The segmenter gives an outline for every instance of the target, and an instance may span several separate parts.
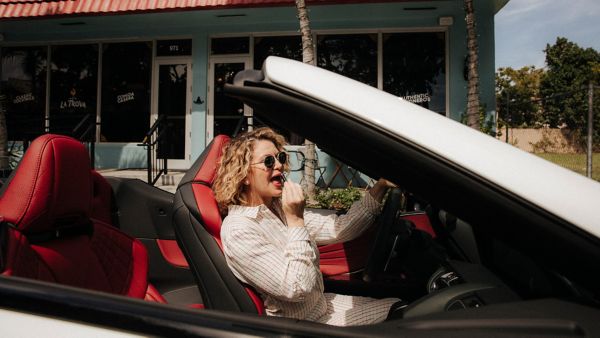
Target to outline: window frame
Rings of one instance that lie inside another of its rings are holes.
[[[444,33],[445,81],[445,112],[444,116],[450,117],[450,78],[451,74],[449,61],[450,55],[449,46],[449,27],[445,26],[430,26],[428,27],[401,27],[383,28],[361,29],[318,29],[312,31],[312,36],[315,47],[315,56],[318,52],[316,43],[318,35],[338,35],[361,34],[377,34],[377,88],[383,91],[383,34],[394,33]],[[283,36],[296,36],[301,35],[296,31],[279,31],[275,32],[263,32],[233,33],[210,34],[207,36],[209,43],[209,47],[207,54],[209,60],[214,57],[219,57],[223,55],[219,54],[210,54],[210,44],[213,38],[240,37],[248,36],[250,40],[250,49],[248,54],[225,54],[232,57],[242,56],[249,57],[252,64],[254,63],[254,37],[260,37]]]

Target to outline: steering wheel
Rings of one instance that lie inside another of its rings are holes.
[[[393,227],[396,222],[398,211],[400,210],[402,193],[400,188],[392,188],[389,192],[379,219],[378,229],[373,246],[362,276],[363,280],[367,282],[373,281],[377,274],[383,271],[386,260],[392,249],[393,243],[390,239],[393,233]]]

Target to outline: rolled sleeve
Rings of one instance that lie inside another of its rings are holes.
[[[288,229],[288,238],[289,242],[298,241],[310,241],[310,237],[308,232],[306,228],[304,227],[292,227]]]
[[[228,264],[236,276],[264,293],[281,300],[292,302],[299,302],[304,300],[305,296],[315,287],[318,277],[318,262],[314,247],[311,244],[307,230],[303,227],[287,229],[287,242],[283,251],[277,249],[265,233],[261,232],[260,225],[255,224],[252,220],[240,218],[225,220],[222,230],[222,240],[226,257]]]
[[[370,193],[367,192],[362,199],[361,199],[356,203],[359,203],[364,210],[374,216],[380,215],[379,214],[381,210],[381,203],[377,201],[372,197]]]
[[[361,199],[353,203],[347,213],[339,216],[335,214],[323,215],[312,212],[305,212],[305,224],[318,245],[349,241],[357,237],[373,224],[381,209],[381,203],[378,202],[367,192]]]

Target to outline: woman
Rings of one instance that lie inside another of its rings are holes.
[[[390,183],[382,179],[377,182],[362,199],[354,203],[346,215],[338,216],[334,214],[326,216],[303,210],[305,203],[302,189],[298,184],[285,180],[284,173],[287,169],[287,155],[283,150],[285,139],[269,128],[258,128],[232,140],[224,151],[213,187],[219,207],[224,218],[221,230],[223,249],[229,266],[237,278],[255,288],[261,295],[268,315],[310,320],[335,325],[359,325],[380,322],[386,318],[391,306],[400,300],[395,298],[379,299],[323,293],[323,280],[319,267],[319,256],[317,245],[347,241],[358,236],[372,224],[380,209],[380,203]]]

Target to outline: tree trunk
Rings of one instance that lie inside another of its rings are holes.
[[[467,33],[468,61],[467,60],[468,74],[468,86],[467,109],[466,115],[467,117],[467,125],[475,129],[480,130],[479,113],[480,108],[479,95],[478,53],[477,38],[474,12],[473,4],[473,0],[465,0],[464,4],[465,6]]]
[[[9,165],[8,142],[6,122],[6,97],[4,94],[0,94],[0,170],[9,169]]]
[[[296,0],[297,15],[299,20],[300,29],[302,40],[302,52],[303,62],[314,66],[314,48],[307,9],[304,0]],[[309,204],[315,204],[316,202],[315,195],[316,197],[315,178],[316,156],[314,143],[308,140],[305,140],[305,159],[304,181],[306,184],[306,189],[307,199]]]

